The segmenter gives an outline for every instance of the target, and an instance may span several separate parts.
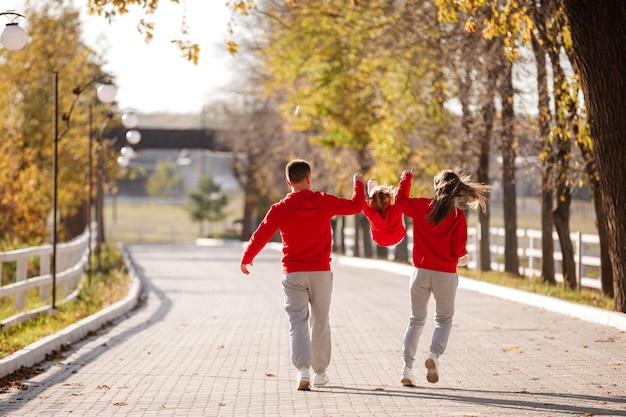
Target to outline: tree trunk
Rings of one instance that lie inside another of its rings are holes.
[[[254,217],[254,210],[258,202],[257,191],[257,186],[254,177],[254,172],[247,168],[244,181],[244,204],[243,219],[241,237],[241,241],[248,241],[250,238],[255,228],[253,223]]]
[[[600,260],[601,264],[600,268],[601,288],[603,294],[609,297],[614,297],[613,275],[613,271],[608,251],[609,244],[608,239],[609,234],[607,230],[607,223],[602,209],[601,200],[598,190],[597,180],[590,181],[590,188],[596,215],[596,225],[599,237],[600,255]]]
[[[614,297],[613,276],[613,271],[608,252],[609,245],[608,240],[607,222],[602,207],[601,196],[599,192],[599,183],[597,169],[597,156],[592,148],[591,143],[585,140],[575,140],[585,162],[585,171],[587,175],[591,196],[595,211],[596,224],[599,240],[601,292],[608,297]],[[575,60],[570,51],[569,55],[576,74],[580,73]],[[578,134],[580,127],[576,126],[576,134]]]
[[[346,216],[338,216],[335,222],[333,242],[334,242],[334,251],[339,254],[345,255],[346,253],[345,231],[346,225]]]
[[[626,313],[626,205],[624,187],[624,179],[626,175],[626,142],[623,137],[626,130],[626,57],[624,53],[624,40],[626,36],[626,2],[614,1],[563,0],[564,11],[571,29],[575,62],[580,71],[581,83],[587,105],[593,148],[598,157],[597,168],[601,198],[602,211],[605,215],[609,258],[613,269],[615,309]]]
[[[488,99],[491,104],[488,109],[483,109],[483,116],[485,120],[485,130],[480,140],[479,162],[476,174],[478,182],[488,184],[490,183],[489,172],[489,165],[490,147],[493,125],[493,119],[495,115],[495,108],[493,105],[494,96],[490,95]],[[485,211],[479,210],[478,215],[478,220],[480,225],[479,258],[477,261],[481,271],[491,271],[490,236],[490,206],[488,205]]]
[[[394,257],[394,261],[397,262],[405,262],[403,263],[409,262],[408,245],[408,236],[404,236],[406,237],[395,247]],[[407,231],[408,229],[408,223],[407,225]]]
[[[504,271],[519,276],[519,264],[517,234],[516,186],[516,178],[515,157],[516,155],[514,129],[515,119],[513,104],[513,99],[514,91],[512,81],[512,65],[506,58],[502,57],[505,70],[503,75],[502,96],[502,121],[503,125],[502,144],[502,180],[505,241],[504,254]]]
[[[345,216],[338,216],[331,221],[333,232],[333,245],[332,249],[334,253],[345,255],[346,251],[345,238]]]
[[[550,284],[556,284],[555,273],[553,232],[554,224],[552,215],[554,194],[552,184],[552,176],[554,164],[554,155],[551,140],[551,119],[549,94],[545,45],[546,38],[543,23],[544,16],[537,9],[533,9],[534,20],[539,23],[539,38],[533,35],[532,42],[532,47],[537,67],[538,112],[539,116],[539,128],[543,150],[541,173],[541,204],[542,260],[541,273],[544,281]]]
[[[554,223],[559,239],[562,257],[562,272],[565,286],[571,289],[577,288],[576,267],[573,246],[571,239],[569,223],[572,193],[572,186],[570,161],[572,157],[572,139],[569,134],[573,130],[570,122],[576,113],[568,105],[571,99],[570,93],[564,85],[566,85],[565,73],[561,65],[558,51],[554,48],[550,48],[548,52],[552,66],[553,82],[552,94],[555,105],[555,114],[556,128],[553,135],[556,145],[555,163],[556,173],[555,183],[556,197],[556,208],[553,212]]]
[[[572,289],[577,289],[576,266],[574,255],[574,251],[570,233],[569,220],[570,216],[571,194],[569,193],[560,197],[557,201],[557,208],[553,211],[554,224],[558,233],[562,256],[562,272],[565,286]]]
[[[354,233],[353,252],[353,256],[357,257],[361,257],[361,243],[362,227],[361,225],[362,221],[361,217],[365,217],[360,213],[354,216],[353,215],[354,221]]]
[[[371,236],[370,228],[370,224],[367,218],[360,212],[355,218],[357,221],[357,225],[360,229],[362,233],[361,232],[362,239],[363,257],[368,258],[373,258],[373,246]]]
[[[498,71],[497,66],[490,64],[487,72],[486,101],[481,110],[483,121],[483,129],[479,138],[479,147],[478,166],[476,172],[478,182],[488,184],[490,183],[489,170],[489,162],[494,126],[494,120],[496,116],[495,99],[497,88]],[[481,271],[491,271],[490,236],[490,206],[484,211],[479,211],[478,216],[480,228],[479,257],[476,261]],[[497,43],[493,40],[486,43],[489,45],[487,56],[492,56],[501,52],[497,49]]]
[[[60,229],[62,231],[59,233],[61,241],[68,241],[77,237],[85,231],[87,224],[87,218],[89,207],[87,201],[83,201],[77,211],[71,216],[63,216],[59,219],[62,226]]]
[[[541,218],[542,264],[541,268],[543,280],[552,285],[556,284],[555,272],[554,249],[553,231],[554,227],[553,210],[553,203],[554,195],[552,185],[552,174],[553,166],[552,157],[549,157],[550,160],[545,160],[542,166],[541,187]]]

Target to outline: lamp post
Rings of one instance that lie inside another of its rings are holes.
[[[103,187],[104,171],[104,134],[107,127],[113,118],[114,114],[110,112],[101,126],[97,138],[98,143],[97,152],[97,178],[96,201],[96,217],[97,229],[96,256],[97,268],[100,269],[101,261],[101,245],[105,243],[104,216],[104,191]],[[135,144],[139,143],[141,136],[140,132],[134,128],[138,126],[139,117],[135,111],[129,110],[122,113],[121,120],[122,124],[126,129],[130,129],[126,134],[126,141],[131,144]],[[118,157],[118,164],[123,165]],[[123,151],[122,157],[125,156]]]
[[[115,100],[116,89],[108,76],[100,76],[90,81],[82,87],[78,87],[73,90],[75,97],[68,111],[63,114],[62,118],[65,123],[65,129],[59,133],[59,103],[58,80],[58,72],[54,71],[54,110],[53,129],[54,133],[53,144],[53,217],[51,273],[52,277],[52,309],[56,309],[56,287],[57,253],[58,235],[57,231],[58,225],[57,213],[58,205],[58,144],[60,140],[70,129],[71,116],[76,103],[82,92],[92,85],[99,82],[101,83],[97,89],[97,96],[100,101],[104,103],[111,103]],[[91,247],[91,241],[88,246]]]
[[[27,32],[21,27],[20,27],[16,21],[19,18],[25,18],[24,16],[14,11],[5,11],[0,13],[1,16],[10,16],[9,18],[10,22],[6,24],[6,25],[0,36],[0,41],[7,50],[13,51],[22,49],[25,45],[27,41]]]

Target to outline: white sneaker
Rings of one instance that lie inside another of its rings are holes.
[[[320,374],[316,374],[314,378],[314,386],[317,387],[323,386],[329,383],[329,377],[324,373]]]
[[[401,382],[403,386],[414,386],[414,377],[412,369],[405,366],[403,370],[401,378]]]
[[[437,383],[439,379],[438,372],[438,356],[434,353],[430,353],[429,357],[425,360],[425,366],[427,369],[427,378],[428,382],[433,383]]]
[[[308,391],[310,390],[310,378],[309,369],[304,367],[299,369],[297,379],[298,386],[297,390]]]

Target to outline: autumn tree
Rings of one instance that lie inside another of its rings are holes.
[[[626,312],[626,224],[623,220],[626,216],[626,204],[624,200],[624,178],[626,178],[626,143],[623,139],[623,133],[626,129],[626,81],[623,76],[626,71],[626,57],[623,53],[623,40],[626,35],[626,2],[604,1],[588,2],[580,0],[562,0],[567,22],[570,26],[573,45],[572,55],[580,74],[588,115],[592,145],[597,159],[598,185],[603,215],[605,215],[607,239],[609,259],[613,271],[615,307],[617,311]]]
[[[539,151],[541,166],[540,198],[541,202],[542,259],[541,275],[548,284],[556,284],[555,272],[553,231],[554,227],[553,213],[554,199],[553,176],[555,161],[555,154],[551,136],[551,127],[552,115],[550,105],[550,92],[547,61],[547,50],[550,46],[547,30],[554,15],[554,2],[537,2],[532,4],[529,10],[536,28],[532,33],[531,46],[537,69],[538,124],[542,147]]]
[[[41,243],[47,235],[46,225],[52,205],[52,166],[54,105],[53,100],[53,73],[59,72],[59,119],[60,131],[65,132],[58,142],[58,185],[59,239],[66,240],[75,236],[73,224],[82,222],[81,232],[86,225],[83,215],[88,204],[88,180],[85,175],[88,170],[88,105],[93,105],[95,118],[100,118],[104,110],[95,97],[95,85],[79,97],[72,93],[74,89],[103,74],[100,68],[101,60],[80,38],[81,26],[78,12],[60,0],[34,6],[27,2],[23,13],[28,16],[30,40],[24,49],[17,51],[2,50],[0,62],[0,97],[4,104],[0,109],[3,146],[7,152],[0,153],[0,164],[3,192],[2,210],[4,218],[0,234],[7,244],[16,245]],[[73,102],[77,103],[69,119],[65,120],[61,117],[69,111]]]
[[[622,75],[626,70],[626,56],[622,53],[626,16],[626,3],[612,0],[589,1],[585,0],[549,0],[563,7],[565,19],[571,30],[573,48],[572,57],[579,72],[589,119],[591,146],[596,157],[598,188],[605,226],[598,229],[607,233],[607,250],[614,277],[615,303],[617,311],[626,312],[626,223],[621,220],[626,217],[626,206],[623,202],[623,180],[626,176],[625,151],[626,144],[621,137],[626,122],[624,101],[626,81]],[[491,2],[487,7],[495,7],[496,14],[494,22],[493,29],[501,35],[505,43],[505,50],[513,52],[521,35],[528,40],[533,26],[521,24],[526,20],[526,11],[518,1],[508,0],[500,2]],[[466,12],[472,12],[486,4],[481,0],[435,0],[442,14],[448,13],[453,9],[461,8]],[[143,6],[148,12],[156,7],[158,0],[146,3],[140,0],[130,0],[123,2],[108,0],[95,5],[89,2],[92,8],[108,7],[117,12],[123,11],[131,4]],[[253,1],[230,0],[228,6],[245,15],[257,4]],[[229,39],[228,46],[232,52],[236,52],[237,43]],[[345,9],[355,8],[359,2],[355,1],[344,5]],[[298,1],[288,0],[291,5],[296,6]]]
[[[414,2],[398,5],[383,1],[370,3],[358,10],[347,10],[343,5],[314,1],[295,8],[280,2],[263,2],[252,16],[265,18],[253,27],[264,27],[261,38],[260,59],[268,75],[267,89],[278,98],[280,112],[290,129],[305,133],[313,144],[335,150],[352,152],[357,163],[357,171],[376,177],[380,183],[395,184],[403,167],[415,166],[418,177],[431,185],[433,174],[445,164],[445,155],[455,155],[459,148],[457,135],[452,133],[453,117],[445,107],[448,87],[442,57],[450,55],[445,28],[438,28],[435,8],[430,4]],[[360,218],[356,239],[363,242],[363,255],[371,256],[372,250],[367,219]],[[431,25],[433,30],[416,30],[425,25]],[[421,192],[425,187],[418,185],[416,189]],[[439,45],[437,50],[432,50],[431,45]]]
[[[626,312],[626,246],[626,227],[620,219],[626,214],[626,207],[620,200],[622,184],[626,168],[622,162],[625,146],[618,132],[623,131],[624,115],[625,80],[620,75],[626,66],[625,57],[619,51],[619,41],[624,38],[626,11],[626,3],[603,1],[591,3],[579,0],[553,1],[557,6],[562,5],[566,22],[569,26],[573,45],[571,55],[580,77],[589,119],[592,146],[586,149],[595,153],[597,166],[599,196],[601,200],[601,211],[607,226],[598,226],[599,231],[606,231],[609,257],[613,273],[615,293],[614,297],[617,310]],[[524,30],[517,30],[513,25],[495,25],[494,28],[502,28],[503,37],[511,51],[515,51],[515,44],[519,38],[528,40],[533,25]],[[459,7],[466,11],[475,10],[484,3],[471,0],[458,1],[453,4],[446,0],[438,0],[443,11],[455,10]],[[523,18],[526,11],[518,2],[506,1],[497,9],[500,16],[511,16],[511,10],[517,7],[521,14],[515,14]],[[545,1],[546,6],[552,2]]]

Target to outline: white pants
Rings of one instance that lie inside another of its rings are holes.
[[[410,295],[411,313],[404,337],[403,359],[405,366],[411,368],[415,359],[419,338],[423,330],[428,311],[428,304],[432,292],[435,300],[435,327],[429,351],[439,356],[443,354],[446,348],[450,334],[455,307],[455,298],[458,285],[458,277],[457,273],[451,273],[415,268],[410,280]]]
[[[292,357],[292,363],[297,369],[311,367],[316,374],[323,374],[330,362],[331,350],[331,338],[329,320],[329,311],[331,299],[333,275],[331,271],[317,271],[313,272],[300,272],[284,274],[282,278],[282,283],[285,299],[285,310],[289,316]]]

